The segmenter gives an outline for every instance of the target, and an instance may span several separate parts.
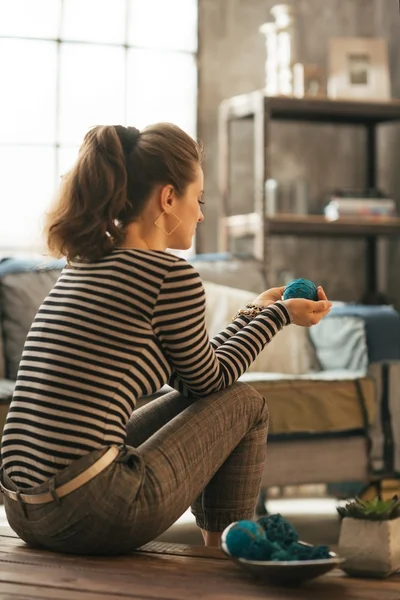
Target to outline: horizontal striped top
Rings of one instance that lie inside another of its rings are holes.
[[[238,318],[210,342],[205,325],[205,292],[198,273],[188,262],[167,252],[135,249],[131,250],[116,250],[100,261],[86,264],[72,263],[63,270],[56,284],[39,309],[27,337],[19,368],[15,391],[8,414],[2,440],[1,457],[6,473],[23,488],[40,484],[77,458],[101,446],[124,443],[127,423],[139,396],[153,393],[167,383],[184,393],[200,397],[225,388],[237,380],[276,333],[291,320],[284,304],[272,304],[251,321],[247,316]]]

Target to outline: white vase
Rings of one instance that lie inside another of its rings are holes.
[[[274,96],[278,94],[278,65],[277,42],[276,24],[271,22],[266,22],[258,29],[265,37],[266,58],[265,61],[265,92],[267,96]]]
[[[382,521],[374,521],[348,518],[344,518],[341,524],[338,554],[346,559],[341,568],[350,575],[369,577],[386,577],[400,569],[400,518]]]
[[[277,66],[277,83],[279,95],[293,96],[293,66],[297,61],[297,52],[296,9],[293,4],[277,4],[271,8],[270,12],[275,20],[276,28]]]

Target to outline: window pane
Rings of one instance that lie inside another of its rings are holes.
[[[51,38],[56,39],[59,35],[59,24],[61,5],[61,0],[0,0],[0,35],[42,38]]]
[[[171,52],[160,52],[149,50],[142,50],[130,49],[128,60],[128,123],[139,128],[160,121],[168,121],[176,124],[193,136],[196,135],[197,70],[194,55]]]
[[[57,64],[56,43],[39,41],[1,39],[0,44],[0,77],[1,85],[0,138],[2,142],[33,143],[55,143],[56,114],[56,78]]]
[[[71,169],[78,155],[79,148],[77,145],[72,147],[64,147],[59,149],[58,154],[58,166],[57,181],[59,182],[61,177]]]
[[[0,223],[0,247],[27,247],[34,243],[42,243],[41,234],[44,213],[47,209],[53,197],[55,184],[55,148],[48,148],[19,146],[21,147],[0,147],[0,162],[2,169],[2,175],[0,179],[1,216]]]
[[[190,51],[197,51],[197,0],[130,0],[128,44],[150,48],[165,48]]]
[[[126,0],[64,0],[63,5],[63,15],[61,39],[85,41],[125,43]]]
[[[60,142],[66,144],[80,144],[87,130],[92,126],[102,124],[119,124],[124,122],[125,90],[125,52],[123,48],[92,45],[73,44],[61,44],[61,66],[60,70],[61,84],[60,111]]]

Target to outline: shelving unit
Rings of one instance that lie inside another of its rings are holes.
[[[366,289],[365,296],[369,301],[378,296],[377,239],[381,236],[400,236],[400,218],[370,219],[342,219],[332,222],[319,215],[279,215],[268,218],[266,210],[265,181],[273,176],[270,167],[269,146],[270,126],[271,120],[299,121],[312,123],[349,124],[365,127],[366,133],[366,188],[377,187],[377,153],[376,142],[377,126],[382,123],[400,121],[400,101],[378,102],[341,101],[326,99],[303,99],[284,97],[268,97],[262,90],[225,99],[220,105],[219,116],[219,188],[222,205],[219,251],[227,252],[229,236],[254,235],[254,256],[259,259],[266,286],[269,286],[269,241],[272,235],[290,235],[308,237],[363,237],[366,241]],[[233,120],[252,119],[254,134],[254,212],[243,215],[229,215],[230,179],[229,167],[230,159],[230,125]]]

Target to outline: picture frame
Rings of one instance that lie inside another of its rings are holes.
[[[369,101],[374,100],[387,101],[391,99],[390,81],[388,61],[387,41],[380,38],[353,38],[330,38],[329,43],[329,57],[328,96],[332,99],[348,99]]]

